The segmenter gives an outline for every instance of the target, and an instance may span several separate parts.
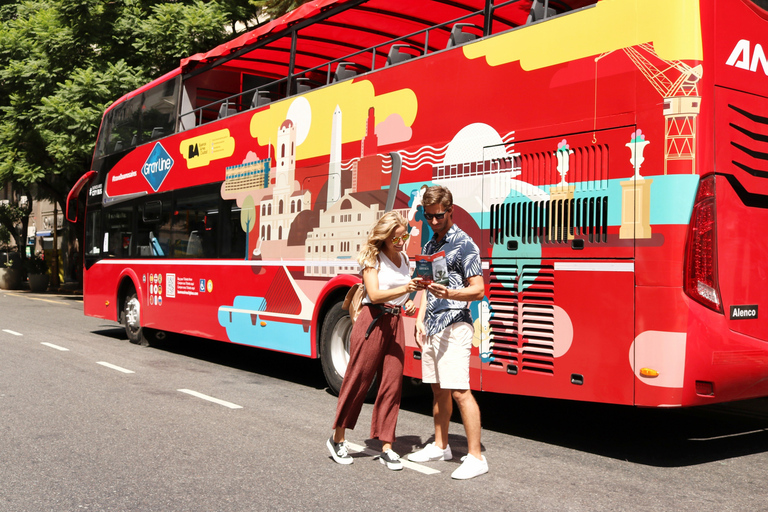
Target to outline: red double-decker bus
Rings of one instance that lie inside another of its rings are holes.
[[[131,342],[142,343],[162,332],[182,333],[321,359],[330,388],[338,390],[345,369],[350,322],[340,303],[351,284],[359,280],[355,258],[371,226],[385,211],[396,209],[409,219],[411,257],[431,235],[420,202],[425,187],[440,183],[454,191],[454,219],[480,246],[486,285],[486,298],[471,305],[475,326],[470,385],[476,390],[654,407],[696,405],[768,395],[768,299],[765,227],[768,223],[768,16],[766,0],[420,0],[318,0],[209,51],[183,60],[179,68],[116,101],[104,114],[90,172],[72,189],[71,204],[85,190],[84,314],[124,323]],[[420,378],[420,353],[414,339],[407,339],[405,374]]]

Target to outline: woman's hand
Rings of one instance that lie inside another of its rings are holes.
[[[416,311],[416,307],[413,301],[409,299],[410,300],[407,300],[404,306],[405,311],[406,315],[413,315]]]
[[[424,324],[422,320],[417,319],[415,326],[414,337],[415,335],[415,340],[420,349],[422,348],[422,341],[426,333]]]
[[[410,293],[424,288],[423,281],[422,283],[422,278],[415,278],[410,280],[406,286],[406,293]]]

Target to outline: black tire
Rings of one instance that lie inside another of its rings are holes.
[[[125,329],[126,335],[131,343],[145,346],[149,346],[149,340],[147,336],[148,330],[141,325],[141,317],[140,312],[141,308],[141,304],[135,291],[131,290],[127,296],[123,305],[122,318]]]
[[[323,372],[327,383],[332,393],[338,397],[349,360],[349,341],[353,325],[347,310],[342,309],[342,301],[333,304],[326,314],[320,340],[320,356]],[[375,399],[378,388],[378,378],[375,378],[366,396],[366,401],[371,402]]]

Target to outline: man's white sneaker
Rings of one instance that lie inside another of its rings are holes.
[[[354,463],[354,459],[349,455],[348,450],[348,445],[346,440],[340,443],[335,443],[332,436],[327,440],[326,444],[335,462],[346,465]]]
[[[482,459],[478,459],[471,455],[467,455],[462,458],[462,464],[452,473],[451,477],[454,479],[464,480],[473,478],[481,475],[487,473],[489,469],[486,457],[481,455]]]
[[[397,471],[403,469],[403,464],[398,454],[391,449],[384,452],[383,451],[379,457],[380,462],[385,465],[388,469]]]
[[[408,460],[415,462],[425,462],[441,460],[449,460],[453,459],[451,450],[448,444],[444,450],[440,448],[433,442],[428,444],[422,449],[408,455]]]

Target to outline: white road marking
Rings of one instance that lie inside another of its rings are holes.
[[[8,329],[3,329],[3,333],[4,332],[17,336],[23,336],[22,334]]]
[[[130,374],[135,373],[134,371],[130,370],[111,364],[107,362],[97,362],[97,364],[110,368],[123,373]]]
[[[59,346],[51,343],[45,342],[41,342],[41,344],[60,351],[69,351],[69,349],[64,347]]]
[[[177,391],[191,395],[229,408],[232,409],[238,409],[243,408],[242,406],[229,402],[208,396],[198,392],[192,390],[186,389],[178,389]]]
[[[404,457],[400,459],[405,467],[428,475],[441,473],[441,471],[409,461]],[[358,453],[362,452],[368,455],[377,456],[381,454],[376,451],[354,443],[347,442],[348,445],[351,451]]]

